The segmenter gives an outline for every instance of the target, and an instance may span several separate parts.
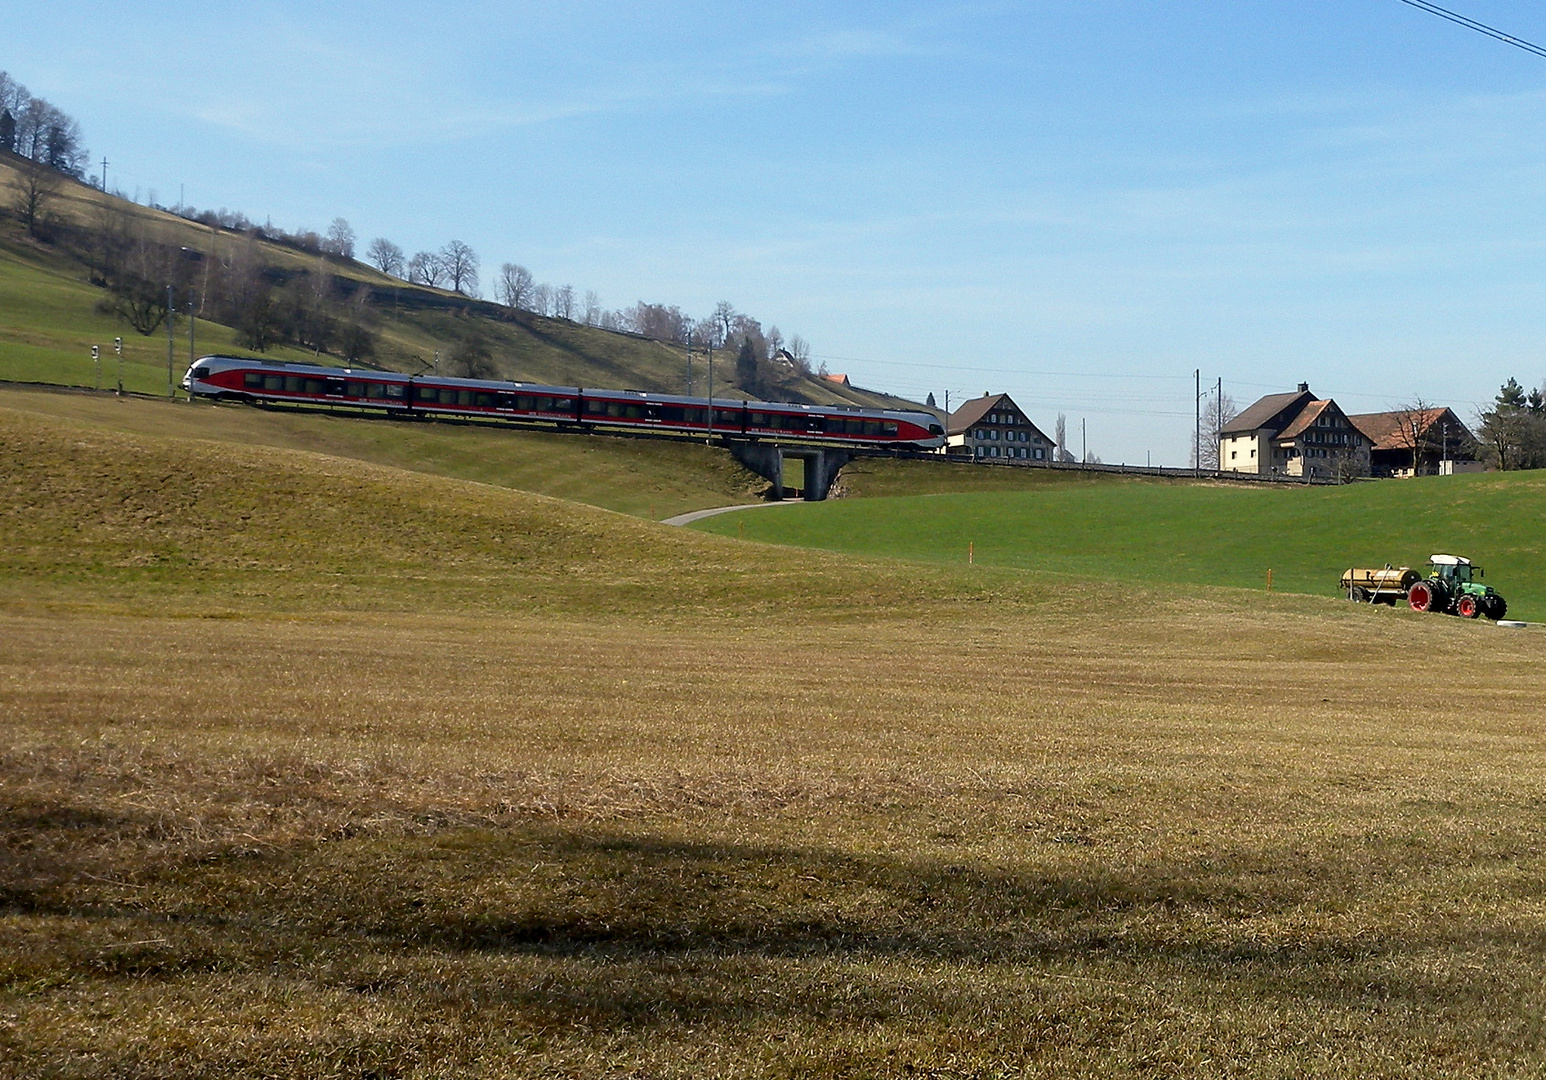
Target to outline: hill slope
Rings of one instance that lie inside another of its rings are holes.
[[[360,322],[374,338],[374,365],[413,373],[431,367],[438,353],[444,373],[457,374],[450,359],[472,347],[487,357],[491,376],[524,381],[680,393],[686,389],[688,356],[679,346],[507,308],[438,289],[412,285],[352,259],[329,259],[129,203],[72,181],[64,181],[53,207],[52,243],[40,243],[26,236],[18,222],[0,219],[0,379],[93,386],[98,376],[89,358],[90,344],[102,345],[111,359],[113,337],[126,339],[125,385],[132,390],[165,393],[168,343],[164,326],[146,337],[134,332],[123,321],[96,311],[105,291],[95,285],[94,248],[99,231],[110,226],[190,256],[188,288],[178,294],[179,306],[210,291],[211,280],[245,259],[257,260],[269,285],[310,292],[323,287],[331,314]],[[788,400],[869,405],[915,405],[887,395],[842,387],[822,379],[789,373],[778,377],[776,396]],[[243,351],[233,328],[200,316],[195,335],[197,352]],[[745,396],[734,384],[733,355],[721,351],[714,360],[714,392],[727,397]],[[343,362],[329,353],[276,345],[266,353],[273,358]],[[179,378],[189,355],[185,321],[179,319],[172,363]],[[694,392],[703,393],[708,372],[701,351],[692,358]],[[0,153],[0,190],[9,190],[15,171],[14,160]],[[111,362],[102,377],[109,386],[118,378]]]

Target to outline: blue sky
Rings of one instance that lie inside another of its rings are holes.
[[[541,281],[596,291],[608,308],[655,300],[705,316],[720,299],[811,342],[813,356],[862,385],[918,396],[1008,391],[1049,432],[1060,411],[1103,460],[1183,464],[1189,452],[1195,368],[1243,405],[1304,381],[1351,412],[1383,410],[1419,396],[1470,416],[1510,375],[1539,386],[1546,324],[1546,61],[1392,0],[1073,3],[462,3],[446,10],[398,3],[56,4],[11,4],[0,67],[77,118],[111,185],[139,198],[236,209],[293,230],[347,217],[362,241],[385,235],[411,253],[461,238],[479,252],[487,281],[501,261],[521,262]],[[1445,7],[1546,44],[1546,5],[1515,0],[1452,0]]]

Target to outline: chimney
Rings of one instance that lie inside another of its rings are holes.
[[[1307,382],[1301,382],[1298,386],[1298,392],[1304,393],[1309,392],[1309,387]]]

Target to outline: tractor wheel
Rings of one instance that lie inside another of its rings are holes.
[[[1504,619],[1507,609],[1506,602],[1502,596],[1495,595],[1486,598],[1484,614],[1496,622]]]
[[[1412,585],[1408,592],[1408,603],[1412,610],[1419,612],[1429,612],[1435,610],[1437,606],[1436,602],[1437,598],[1435,590],[1429,581],[1418,581]]]
[[[1370,602],[1371,597],[1368,590],[1362,587],[1354,586],[1349,591],[1349,599],[1356,603],[1366,603]]]
[[[1458,598],[1455,607],[1455,614],[1461,617],[1473,619],[1478,617],[1481,613],[1481,605],[1477,597],[1467,594]]]

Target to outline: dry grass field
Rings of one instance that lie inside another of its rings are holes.
[[[8,1077],[1021,1077],[1510,1077],[1546,1070],[1546,770],[1540,704],[1546,634],[1240,590],[1153,592],[1026,572],[855,560],[696,535],[539,496],[306,453],[119,432],[0,409],[0,1075]]]

